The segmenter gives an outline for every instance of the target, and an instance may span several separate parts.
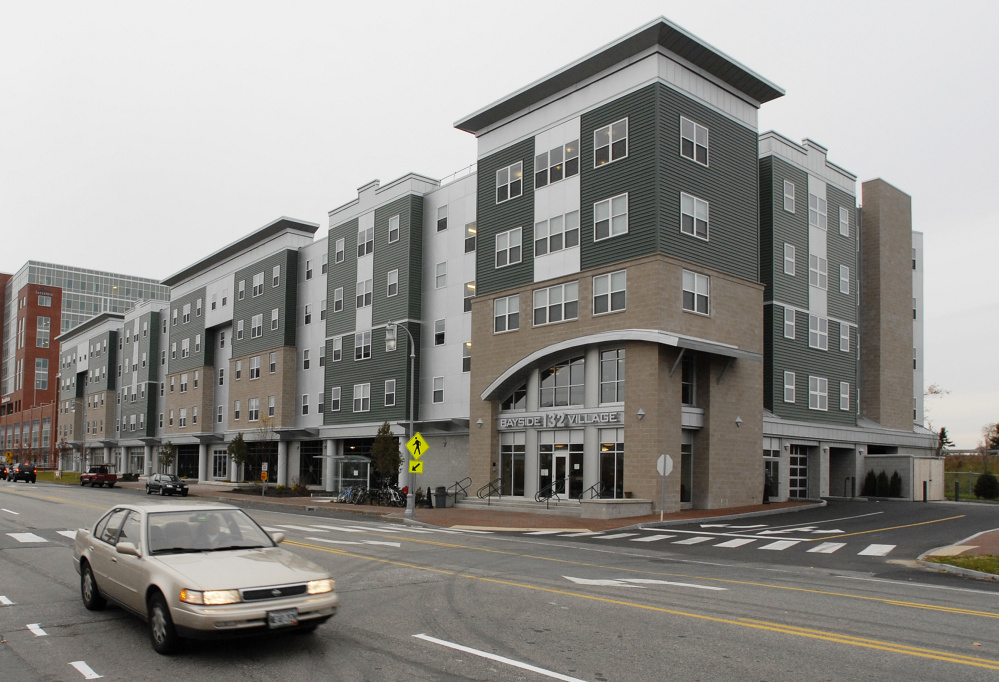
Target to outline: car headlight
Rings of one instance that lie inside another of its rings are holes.
[[[238,590],[216,590],[200,591],[183,589],[180,594],[180,601],[187,603],[202,605],[220,605],[238,603],[242,601]]]
[[[319,594],[331,592],[334,590],[335,582],[331,579],[323,579],[319,580],[312,580],[307,583],[307,590],[308,594]]]

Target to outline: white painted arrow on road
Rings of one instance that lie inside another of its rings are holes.
[[[587,579],[564,576],[567,579],[578,584],[601,586],[630,587],[640,587],[643,585],[665,585],[717,591],[727,591],[727,588],[712,586],[707,586],[685,583],[652,579],[633,579],[629,578],[619,579]]]
[[[758,532],[761,535],[768,535],[792,533],[803,532],[811,532],[815,530],[815,527],[801,527],[797,528],[793,528],[776,530],[766,530]]]
[[[844,533],[845,531],[838,529],[817,529],[810,532],[816,534],[835,534]]]
[[[607,579],[587,579],[565,576],[563,577],[575,583],[584,585],[605,586],[628,587],[638,587],[640,586],[627,584],[624,582],[619,580]]]

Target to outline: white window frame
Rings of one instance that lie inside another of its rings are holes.
[[[447,230],[448,224],[448,205],[446,204],[437,208],[437,214],[436,231],[441,232]]]
[[[256,380],[260,378],[260,371],[261,365],[260,356],[252,356],[249,360],[249,380]]]
[[[810,253],[809,258],[809,284],[824,290],[828,289],[828,263],[827,259]]]
[[[627,157],[629,153],[629,142],[628,137],[629,119],[625,117],[608,125],[595,129],[593,134],[594,150],[593,167],[597,168]],[[620,150],[615,154],[615,144],[623,141],[624,145],[623,154]],[[606,159],[601,160],[600,151],[607,149]]]
[[[686,312],[709,316],[710,312],[710,276],[686,270],[682,270],[682,309]],[[692,296],[692,307],[687,306],[687,293]],[[704,310],[699,309],[702,298],[704,302]]]
[[[251,319],[251,339],[259,338],[262,337],[262,320],[263,316],[261,312],[261,314],[253,315]]]
[[[710,207],[708,202],[688,193],[680,192],[680,232],[709,242],[710,226]],[[687,226],[687,218],[689,218],[689,230]],[[703,230],[699,229],[703,223]]]
[[[337,412],[341,411],[341,387],[337,386],[331,388],[331,393],[330,412]]]
[[[795,390],[795,373],[790,371],[785,371],[783,374],[784,388],[784,394],[783,401],[786,403],[795,403],[796,399]]]
[[[815,315],[809,315],[809,347],[822,350],[828,350],[828,318]]]
[[[784,210],[791,213],[795,213],[795,187],[794,183],[788,180],[783,180],[784,206]]]
[[[388,243],[393,243],[399,240],[400,234],[400,215],[394,215],[389,218],[388,227]]]
[[[701,165],[709,167],[709,128],[681,115],[680,120],[680,155]],[[684,141],[689,141],[690,145],[690,154],[685,153],[684,146]],[[698,148],[703,148],[704,152],[704,159],[702,162],[698,157]],[[703,145],[698,140],[700,131],[703,131]]]
[[[795,276],[795,246],[785,242],[784,245],[784,273],[791,276]]]
[[[345,254],[345,238],[338,238],[335,243],[335,252],[334,263],[340,263],[344,262]]]
[[[366,228],[359,228],[358,232],[357,251],[358,258],[360,258],[373,253],[374,233],[374,226]]]
[[[371,330],[359,332],[355,332],[355,357],[355,361],[371,359]]]
[[[495,242],[495,266],[497,269],[521,263],[523,254],[522,243],[523,228],[519,227],[496,234]],[[501,264],[501,253],[503,257]]]
[[[579,246],[580,232],[579,211],[572,211],[564,215],[557,216],[535,223],[534,234],[534,246],[536,258],[544,255]]]
[[[358,413],[370,411],[370,383],[355,384],[353,388],[353,412]]]
[[[356,287],[356,308],[359,309],[370,306],[372,305],[373,291],[373,279],[368,279],[363,281],[357,282]]]
[[[280,279],[281,265],[275,265],[272,269],[272,287],[278,287],[280,284]],[[306,279],[311,279],[311,260],[306,260]]]
[[[622,270],[595,276],[592,283],[593,291],[593,316],[620,312],[626,310],[627,288],[627,270]]]
[[[274,308],[271,312],[271,330],[278,330],[279,326],[279,308]]]
[[[535,190],[579,174],[580,167],[579,160],[579,140],[574,140],[547,151],[535,155]],[[561,176],[552,179],[553,174]]]
[[[342,360],[342,346],[343,336],[337,336],[333,337],[332,350],[332,362],[338,362]]]
[[[435,288],[439,290],[447,286],[447,275],[448,269],[446,261],[435,264]]]
[[[795,310],[789,307],[784,307],[784,338],[789,339],[795,339],[795,323],[796,319]]]
[[[432,403],[437,404],[442,404],[444,401],[444,376],[433,377],[432,399]]]
[[[387,272],[387,297],[393,297],[398,294],[399,272],[398,268]]]
[[[809,194],[809,225],[825,230],[827,229],[827,203],[826,199],[821,198],[813,194]]]
[[[844,294],[850,294],[850,268],[846,265],[840,265],[840,292]]]
[[[842,236],[849,237],[849,210],[845,207],[839,207],[839,231]]]
[[[312,304],[306,304],[304,310],[304,324],[307,325],[311,324],[312,318]]]
[[[253,284],[252,297],[257,297],[263,294],[264,286],[264,273],[260,272],[253,276]]]
[[[578,320],[578,282],[569,282],[559,285],[533,290],[533,305],[532,326],[537,327],[569,321]],[[558,312],[558,319],[552,320],[553,312]],[[539,322],[539,312],[543,313],[544,319]]]
[[[339,312],[343,310],[343,287],[339,287],[334,290],[333,308],[333,312]]]
[[[496,205],[522,196],[523,192],[523,161],[518,161],[496,171],[496,190],[495,194],[496,200]]]
[[[844,322],[840,322],[840,350],[843,352],[850,352],[850,326]]]
[[[594,221],[593,228],[594,241],[600,241],[629,233],[629,203],[628,192],[594,203],[593,208],[593,217]],[[599,236],[605,227],[606,234]]]
[[[434,322],[434,346],[441,346],[445,345],[446,335],[446,319],[436,319]]]
[[[519,330],[520,304],[519,306],[520,298],[519,293],[511,296],[494,299],[494,333],[503,333]],[[511,325],[514,315],[516,316],[515,323]],[[499,329],[500,325],[503,329]]]
[[[809,375],[809,410],[828,411],[828,379],[824,377],[818,377]]]
[[[850,384],[847,382],[840,382],[840,410],[846,411],[850,411]]]
[[[392,407],[396,405],[396,379],[389,379],[384,381],[384,407]]]

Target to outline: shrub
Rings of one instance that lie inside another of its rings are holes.
[[[889,491],[888,493],[890,497],[902,497],[902,480],[898,472],[894,471],[889,482]]]
[[[877,476],[873,471],[869,471],[866,475],[862,489],[861,495],[867,497],[876,496],[877,492]]]
[[[999,481],[992,473],[983,473],[978,478],[975,483],[973,492],[977,498],[982,498],[992,500],[999,498]]]
[[[309,491],[307,486],[300,478],[296,478],[291,488],[292,492],[297,495],[301,496],[305,496],[309,494]]]
[[[877,490],[876,495],[880,497],[888,496],[889,492],[889,479],[887,473],[883,470],[877,475]]]

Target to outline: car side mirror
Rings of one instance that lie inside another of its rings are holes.
[[[283,542],[285,538],[285,534],[282,532],[274,532],[269,534],[271,538],[275,544],[279,544]]]
[[[116,549],[118,554],[129,555],[139,557],[140,553],[137,547],[132,542],[117,542]]]

